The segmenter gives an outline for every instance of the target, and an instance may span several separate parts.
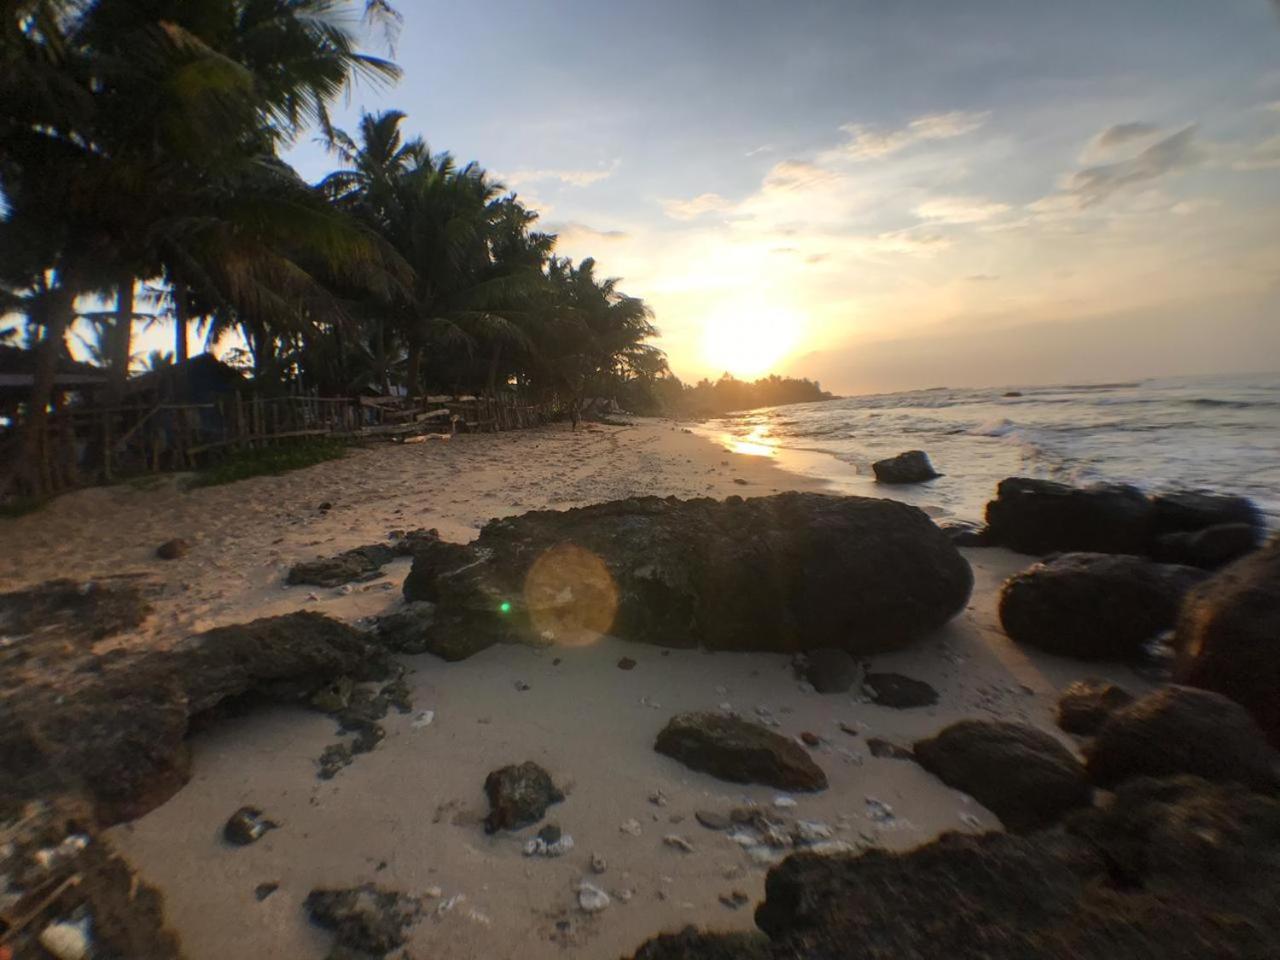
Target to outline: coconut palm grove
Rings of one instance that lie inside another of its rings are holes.
[[[395,109],[364,115],[356,131],[335,128],[328,108],[354,85],[392,86],[401,73],[390,57],[402,12],[383,0],[183,0],[19,0],[5,4],[0,62],[0,282],[5,312],[25,317],[30,391],[6,409],[6,486],[36,495],[60,484],[49,457],[47,423],[78,320],[90,323],[87,347],[104,374],[98,401],[121,404],[131,371],[138,325],[164,316],[177,331],[172,353],[154,352],[146,365],[184,367],[191,334],[210,345],[235,344],[229,355],[250,371],[257,396],[310,390],[324,397],[372,390],[413,398],[427,391],[493,395],[505,391],[571,408],[593,394],[634,395],[668,373],[663,354],[645,341],[656,332],[645,302],[627,295],[588,258],[576,263],[555,255],[556,236],[537,230],[538,214],[479,166],[433,150]],[[309,184],[281,156],[291,144],[311,134],[323,138],[333,155],[333,173]],[[385,50],[362,50],[359,39],[379,41]]]

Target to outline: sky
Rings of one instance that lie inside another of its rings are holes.
[[[651,304],[673,371],[683,379],[776,372],[816,378],[839,394],[938,386],[1022,384],[1280,368],[1280,18],[1269,0],[833,0],[652,0],[646,3],[510,0],[458,5],[399,0],[405,21],[394,50],[404,78],[390,89],[358,87],[337,111],[338,125],[353,128],[361,110],[401,109],[433,148],[478,161],[542,214],[541,227],[559,234],[558,253],[597,259],[599,270]],[[311,180],[334,164],[319,145],[304,138],[289,159]]]

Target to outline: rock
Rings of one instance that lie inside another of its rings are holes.
[[[1152,551],[1153,558],[1161,562],[1187,565],[1210,569],[1217,569],[1258,549],[1262,543],[1262,532],[1259,528],[1243,523],[1214,525],[1197,531],[1167,533],[1156,538]]]
[[[674,834],[669,834],[664,836],[663,841],[665,845],[673,848],[685,853],[691,854],[695,852],[693,844],[686,838],[682,836]]]
[[[360,886],[346,889],[315,889],[307,897],[303,905],[313,923],[334,932],[337,946],[379,957],[406,944],[407,929],[418,921],[423,913],[420,899],[368,884]]]
[[[406,603],[401,609],[377,618],[375,625],[375,633],[379,641],[393,652],[410,655],[432,652],[441,655],[434,647],[431,629],[434,619],[434,604],[427,602]]]
[[[731,782],[742,783],[758,783],[783,789],[810,791],[826,789],[827,777],[798,744],[759,725],[738,718],[712,713],[684,713],[673,717],[656,738],[655,749],[691,768]]]
[[[799,736],[801,741],[808,747],[818,747],[822,741],[817,735],[809,731],[802,731]]]
[[[110,580],[83,582],[60,579],[22,590],[0,594],[0,635],[15,639],[35,634],[45,644],[62,643],[87,648],[95,642],[139,627],[151,613],[150,604],[146,601],[138,584],[126,581],[116,582]],[[33,638],[29,638],[18,646],[27,646]]]
[[[564,801],[564,794],[555,787],[549,773],[532,761],[517,765],[510,765],[490,773],[485,780],[484,788],[490,804],[490,812],[485,821],[486,832],[493,833],[502,829],[518,829],[541,820],[548,806]]]
[[[1082,765],[1060,742],[1047,733],[1024,724],[986,721],[963,721],[947,727],[936,736],[914,744],[914,755],[921,766],[950,786],[969,794],[998,816],[1011,832],[1028,832],[1056,822],[1072,809],[1089,804],[1092,795]]]
[[[373,579],[385,565],[398,557],[412,556],[417,549],[438,541],[438,533],[434,530],[414,530],[390,544],[378,543],[358,547],[328,558],[297,563],[290,570],[285,581],[291,585],[312,585],[324,587],[337,587],[348,583]]]
[[[601,853],[591,853],[590,864],[592,872],[598,875],[607,872],[607,860]]]
[[[695,817],[699,824],[710,830],[721,831],[729,829],[732,825],[732,821],[728,816],[712,811],[700,810],[695,812]]]
[[[642,832],[642,827],[638,820],[630,818],[621,823],[619,828],[621,832],[634,837],[639,837]]]
[[[987,529],[985,525],[963,520],[951,519],[938,521],[938,525],[956,547],[982,547],[991,545]]]
[[[926,453],[919,450],[911,450],[889,458],[874,462],[872,468],[877,482],[887,484],[913,484],[931,480],[941,476],[934,469]]]
[[[578,900],[580,908],[586,913],[598,913],[609,907],[611,901],[607,893],[599,888],[589,883],[583,882],[578,887]]]
[[[862,684],[877,705],[897,709],[909,709],[935,705],[938,701],[937,691],[925,682],[894,673],[868,673]]]
[[[251,806],[244,806],[237,810],[228,820],[224,826],[223,835],[226,842],[239,846],[244,846],[255,842],[271,829],[275,829],[278,825],[272,821],[265,819],[261,810]]]
[[[863,668],[854,657],[844,650],[831,648],[818,648],[797,655],[795,665],[797,675],[811,684],[816,692],[823,694],[846,693],[860,682],[863,674]]]
[[[873,738],[867,739],[867,746],[872,756],[878,758],[901,760],[914,760],[914,754],[909,750],[882,738]]]
[[[0,810],[32,798],[67,794],[84,796],[92,802],[99,823],[108,824],[134,818],[166,801],[186,780],[190,769],[186,738],[190,724],[206,724],[217,718],[215,710],[259,700],[301,704],[339,676],[376,679],[389,674],[391,663],[383,651],[350,626],[316,613],[298,613],[219,628],[188,638],[167,651],[137,652],[116,651],[91,661],[92,668],[68,676],[64,670],[0,691],[0,707],[7,719],[0,727]]]
[[[1155,536],[1178,532],[1192,532],[1223,525],[1245,525],[1260,534],[1265,529],[1262,514],[1252,502],[1241,496],[1211,494],[1199,492],[1177,492],[1160,494],[1152,497]]]
[[[464,637],[473,649],[503,641],[570,644],[591,642],[602,633],[663,646],[786,651],[835,646],[856,653],[899,648],[934,631],[963,609],[973,583],[969,566],[922,510],[888,500],[787,492],[769,497],[727,501],[636,498],[565,511],[541,511],[489,522],[473,545],[437,544],[418,550],[405,589],[406,599],[436,602],[434,634]]]
[[[1062,826],[1027,837],[995,832],[977,836],[952,833],[902,854],[875,849],[856,855],[795,854],[769,872],[755,922],[769,939],[752,940],[741,933],[701,933],[691,930],[654,939],[637,950],[635,960],[840,960],[858,958],[933,960],[1199,960],[1204,957],[1262,960],[1280,936],[1280,873],[1273,840],[1280,832],[1280,802],[1259,795],[1189,779],[1174,781],[1141,781],[1123,788],[1109,808],[1081,810]]]
[[[986,511],[988,537],[991,543],[1029,554],[1043,554],[1059,551],[1085,551],[1142,555],[1147,552],[1155,525],[1155,507],[1139,489],[1124,485],[1105,485],[1077,488],[1051,481],[1025,478],[1009,478],[998,483],[996,499],[989,502]]]
[[[1130,660],[1140,657],[1148,641],[1174,626],[1182,600],[1191,588],[1206,578],[1205,572],[1189,567],[1157,564],[1139,557],[1093,553],[1076,553],[1057,556],[1009,579],[1002,588],[999,610],[1001,622],[1011,640],[1056,654],[1084,659]]]
[[[661,935],[641,946],[630,960],[773,960],[774,956],[765,937],[757,933],[703,933],[690,926],[678,933]]]
[[[1133,696],[1119,686],[1097,678],[1090,678],[1069,684],[1058,700],[1057,723],[1063,731],[1083,736],[1093,736],[1111,714],[1133,702]]]
[[[1199,586],[1187,597],[1176,627],[1175,644],[1178,652],[1175,673],[1178,682],[1219,692],[1246,707],[1276,747],[1280,748],[1280,644],[1280,537],[1264,548],[1232,564]]]
[[[176,538],[160,544],[156,549],[156,555],[159,559],[168,560],[174,560],[179,559],[187,555],[190,549],[190,543],[184,539]]]
[[[622,657],[617,664],[618,668],[625,671],[633,670],[637,664],[635,660],[629,657]]]
[[[264,882],[256,886],[254,892],[256,901],[263,902],[279,889],[279,884],[276,882]]]
[[[1218,693],[1169,685],[1113,713],[1103,725],[1087,754],[1088,772],[1095,783],[1108,787],[1136,777],[1160,777],[1188,774],[1218,782],[1238,782],[1260,790],[1280,786],[1280,755],[1268,745],[1262,732],[1244,708]]]

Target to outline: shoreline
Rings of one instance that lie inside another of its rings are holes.
[[[711,929],[751,929],[752,907],[730,908],[719,899],[741,893],[753,904],[762,900],[765,871],[727,837],[699,826],[695,812],[774,802],[778,790],[723,783],[654,753],[652,739],[672,715],[683,710],[769,710],[789,737],[812,731],[821,741],[812,754],[831,782],[823,793],[797,796],[794,816],[829,824],[841,842],[903,851],[951,830],[978,832],[999,826],[990,812],[912,764],[868,753],[868,736],[907,744],[968,716],[1026,720],[1073,744],[1051,721],[1059,690],[1086,675],[1102,676],[1141,694],[1152,685],[1126,666],[1072,662],[1016,647],[1001,633],[995,609],[1000,584],[1034,560],[999,549],[966,549],[976,580],[969,608],[935,636],[905,650],[871,658],[874,668],[924,680],[939,691],[938,705],[901,711],[848,695],[818,695],[798,684],[787,655],[666,650],[607,638],[588,648],[547,650],[501,645],[454,664],[426,655],[404,658],[414,712],[386,717],[387,739],[330,780],[316,779],[316,759],[335,736],[333,719],[300,709],[270,708],[229,720],[192,737],[193,779],[162,807],[105,833],[146,879],[165,893],[167,918],[192,960],[238,956],[322,956],[330,937],[307,922],[301,903],[312,888],[375,883],[432,898],[407,947],[413,955],[486,958],[623,957],[655,934],[695,923]],[[143,630],[120,644],[163,647],[197,630],[305,608],[356,623],[398,607],[408,559],[395,560],[372,582],[334,589],[282,585],[291,563],[386,539],[389,530],[435,526],[446,540],[471,540],[487,518],[638,495],[727,496],[829,488],[815,479],[792,475],[770,460],[724,451],[681,423],[644,420],[628,427],[547,428],[403,446],[383,444],[296,472],[183,492],[169,479],[152,489],[102,488],[68,495],[37,514],[0,523],[4,590],[60,576],[145,575],[155,612]],[[544,765],[568,796],[547,815],[575,839],[575,849],[558,859],[524,857],[520,847],[538,828],[488,837],[482,830],[484,776],[500,766],[527,760]],[[282,826],[249,848],[230,848],[219,839],[223,821],[241,805],[257,806]],[[575,887],[585,879],[611,892],[613,906],[594,916],[577,910]],[[153,557],[156,545],[176,535],[192,540],[191,553],[169,563]],[[867,817],[868,797],[893,807],[889,823]],[[667,833],[687,838],[695,850],[686,854],[662,842]],[[277,892],[259,902],[255,888],[277,882]],[[589,869],[592,853],[608,862],[600,876]],[[630,818],[642,824],[640,837],[619,829]],[[423,710],[435,711],[429,726],[413,726]],[[623,656],[638,662],[632,671],[617,668]],[[648,801],[659,790],[667,800],[661,808]]]

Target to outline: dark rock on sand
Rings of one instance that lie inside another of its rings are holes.
[[[1095,783],[1108,787],[1136,777],[1161,777],[1187,774],[1219,782],[1238,782],[1257,789],[1280,788],[1280,755],[1270,747],[1258,726],[1243,707],[1217,693],[1172,685],[1157,691],[1114,713],[1101,728],[1087,753],[1088,773]]]
[[[868,750],[874,758],[902,760],[915,760],[914,755],[911,751],[883,738],[872,737],[867,739]]]
[[[719,713],[685,713],[674,716],[658,736],[654,749],[694,769],[734,783],[758,783],[786,790],[815,791],[827,788],[827,776],[798,744],[757,724]]]
[[[68,676],[58,670],[0,692],[5,722],[0,728],[0,812],[31,798],[64,794],[84,796],[94,804],[99,822],[107,824],[134,818],[164,802],[187,781],[190,760],[184,742],[190,723],[214,716],[213,709],[255,698],[302,704],[319,688],[340,675],[371,679],[389,672],[387,654],[348,625],[309,611],[219,628],[192,637],[165,652],[117,653],[96,659],[95,669]]]
[[[431,629],[434,622],[434,604],[425,601],[407,603],[402,608],[378,618],[375,625],[375,632],[380,642],[390,650],[401,654],[412,655],[432,652],[433,640]]]
[[[717,933],[704,933],[690,926],[677,933],[662,934],[641,946],[630,960],[772,960],[775,956],[766,937],[757,932]]]
[[[229,843],[239,846],[245,846],[256,842],[271,829],[275,829],[278,825],[271,820],[265,819],[261,810],[251,806],[244,806],[237,810],[227,821],[223,829],[223,837]]]
[[[425,544],[438,540],[438,533],[434,530],[415,530],[389,543],[370,544],[349,550],[332,557],[298,563],[291,568],[287,576],[287,583],[294,585],[312,585],[324,587],[336,587],[346,583],[373,579],[385,565],[398,557],[412,556],[415,550]]]
[[[926,453],[919,450],[911,450],[887,459],[874,462],[872,468],[877,482],[887,484],[913,484],[931,480],[941,476],[934,469]]]
[[[347,889],[316,889],[307,896],[303,906],[313,923],[334,932],[336,945],[379,958],[402,945],[408,940],[407,931],[422,916],[422,905],[420,899],[368,884]]]
[[[527,826],[542,819],[548,807],[564,800],[564,795],[554,784],[549,773],[532,761],[517,765],[510,765],[490,773],[485,780],[484,789],[490,803],[490,812],[485,821],[486,832],[491,833],[504,829],[512,830]]]
[[[1156,538],[1152,551],[1153,558],[1161,562],[1182,564],[1209,569],[1217,569],[1260,548],[1262,541],[1262,530],[1247,524],[1234,523],[1211,526],[1197,531],[1167,533]]]
[[[1064,731],[1082,736],[1092,736],[1115,711],[1133,702],[1133,696],[1117,685],[1097,678],[1089,678],[1071,683],[1059,698],[1057,712],[1057,724]]]
[[[86,647],[96,641],[139,627],[151,613],[151,607],[144,597],[140,585],[130,580],[116,579],[82,582],[60,579],[29,588],[0,595],[0,634],[16,639],[35,634],[44,642],[65,642]]]
[[[633,659],[629,657],[622,657],[617,663],[617,667],[622,670],[627,671],[633,670],[637,666],[637,662]]]
[[[505,640],[539,643],[584,642],[601,633],[665,646],[787,651],[834,646],[857,653],[898,648],[931,633],[964,608],[973,582],[969,565],[922,510],[887,500],[787,492],[769,497],[726,501],[637,498],[560,512],[540,511],[488,523],[472,546],[442,545],[418,551],[404,592],[408,599],[436,602],[434,632],[463,638],[476,647]]]
[[[261,902],[267,899],[279,889],[279,884],[275,882],[264,882],[256,886],[254,891],[256,900]]]
[[[1255,505],[1245,497],[1195,492],[1177,492],[1156,495],[1152,498],[1156,536],[1177,532],[1192,532],[1216,526],[1242,524],[1260,532],[1264,527],[1262,515]]]
[[[823,694],[845,693],[852,689],[862,677],[863,669],[857,660],[845,650],[829,648],[818,648],[797,655],[793,664],[798,676],[813,686],[816,692]]]
[[[956,547],[982,547],[991,545],[987,529],[985,525],[958,519],[940,520],[937,525],[948,537]]]
[[[180,538],[175,538],[160,544],[156,550],[156,555],[159,559],[168,560],[180,559],[189,553],[190,545],[188,541]]]
[[[937,691],[927,683],[897,673],[868,673],[863,680],[863,686],[877,705],[897,709],[909,709],[935,705],[938,701]]]
[[[986,509],[988,536],[991,543],[1029,554],[1044,554],[1057,551],[1087,551],[1105,553],[1145,554],[1152,536],[1155,510],[1150,500],[1137,488],[1124,485],[1101,485],[1079,489],[1052,481],[1024,478],[1009,478],[998,483],[996,499],[989,502]]]
[[[1280,538],[1263,549],[1235,563],[1202,584],[1186,599],[1177,626],[1175,644],[1179,653],[1174,675],[1180,683],[1216,691],[1247,707],[1275,747],[1280,747]]]
[[[1092,795],[1082,766],[1070,751],[1051,735],[1025,724],[985,721],[962,721],[944,729],[937,736],[914,744],[914,754],[920,765],[951,787],[966,792],[992,811],[1010,831],[1022,833],[1042,828],[1060,820],[1069,810],[1089,804]]]
[[[1183,597],[1207,575],[1196,568],[1159,564],[1134,556],[1093,553],[1072,553],[1055,557],[1009,579],[1002,589],[999,609],[1002,626],[1013,641],[1057,654],[1085,659],[1127,660],[1141,656],[1145,643],[1174,625]]]
[[[817,735],[810,731],[802,731],[799,736],[801,741],[808,747],[815,748],[819,746],[822,742],[821,738]]]
[[[689,930],[649,941],[634,955],[639,960],[727,960],[746,956],[766,960],[1127,960],[1264,960],[1280,940],[1280,802],[1245,790],[1187,778],[1171,781],[1137,781],[1121,789],[1110,807],[1078,811],[1064,825],[1026,837],[996,832],[975,836],[951,833],[906,853],[871,850],[859,855],[795,854],[770,871],[755,922],[771,939],[761,943],[739,933],[717,934]]]

